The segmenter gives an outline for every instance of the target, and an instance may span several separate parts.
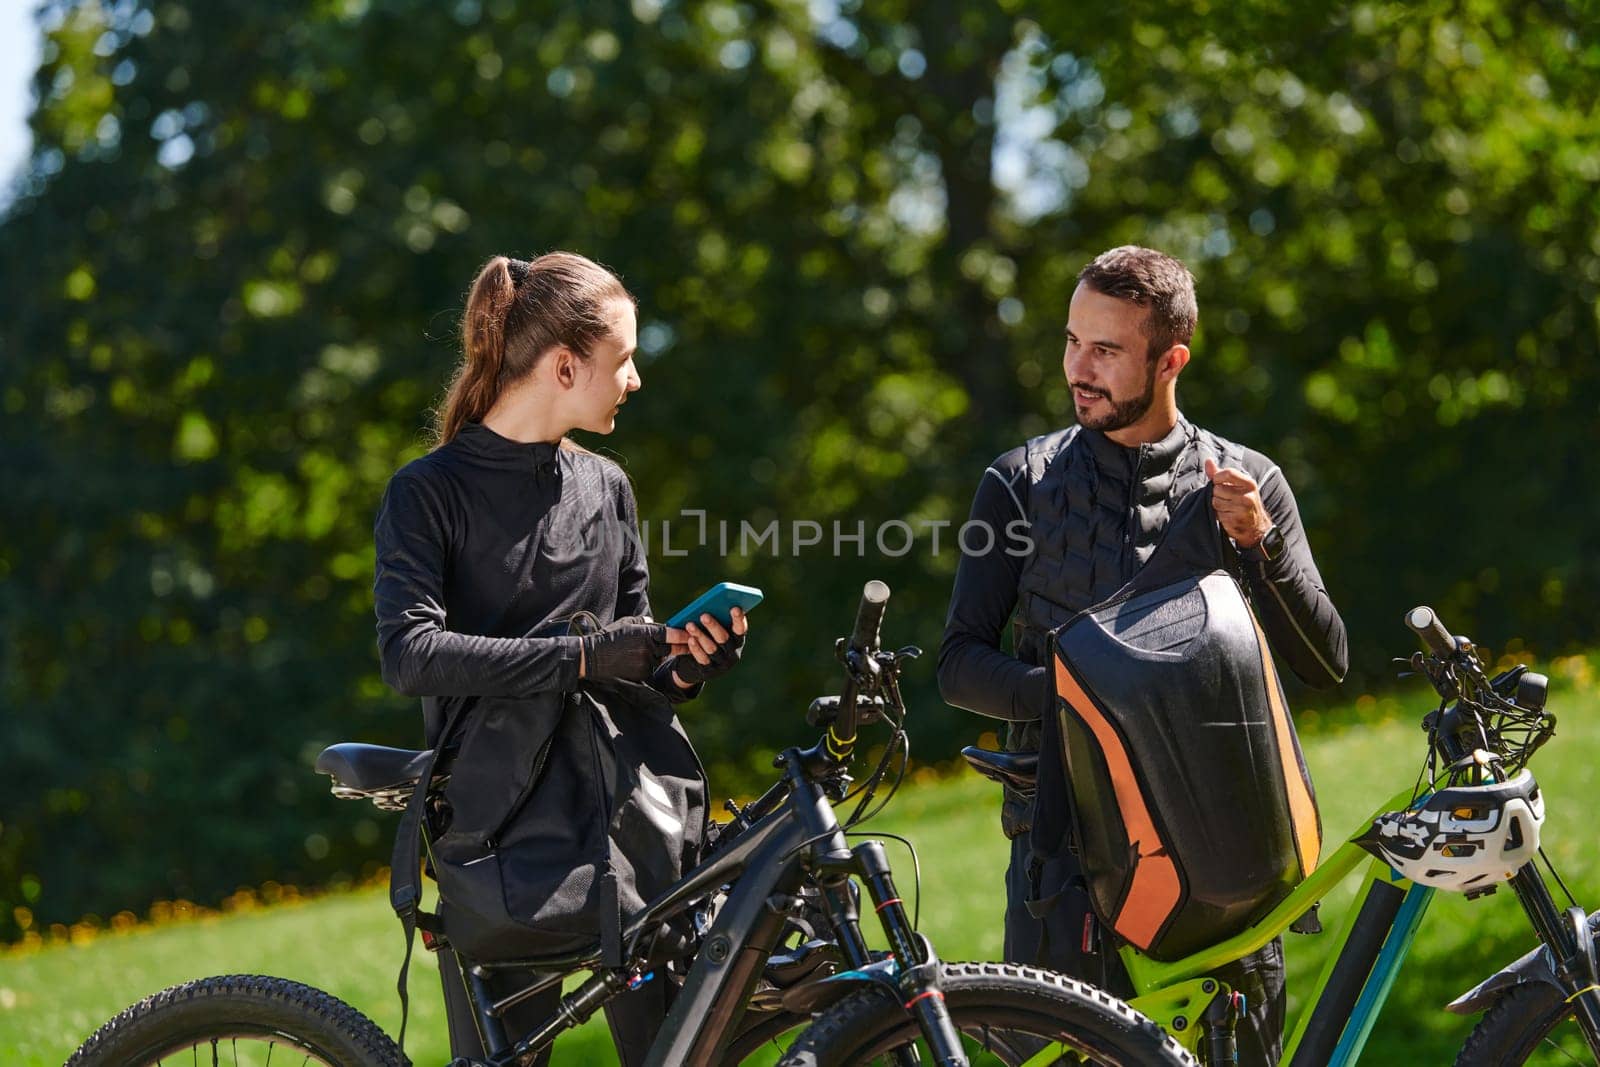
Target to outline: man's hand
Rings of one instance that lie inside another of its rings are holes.
[[[690,622],[684,629],[688,639],[684,646],[674,646],[677,654],[672,672],[672,680],[681,690],[728,672],[740,660],[749,623],[742,609],[734,606],[731,610],[732,634],[710,613],[702,613],[699,623]]]
[[[1206,458],[1204,472],[1213,485],[1213,507],[1217,518],[1226,533],[1240,548],[1252,548],[1260,543],[1274,524],[1260,499],[1258,483],[1248,474],[1236,468],[1220,468],[1212,458]]]

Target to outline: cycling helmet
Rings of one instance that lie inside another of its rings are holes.
[[[1410,809],[1386,813],[1374,820],[1370,829],[1355,840],[1357,844],[1389,864],[1412,882],[1441,889],[1468,892],[1508,879],[1537,853],[1544,814],[1543,797],[1531,773],[1525,768],[1503,783],[1449,786],[1435,791]]]

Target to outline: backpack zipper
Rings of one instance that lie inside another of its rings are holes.
[[[540,747],[536,754],[531,775],[527,784],[522,790],[507,813],[485,839],[486,848],[491,852],[499,850],[500,836],[526,805],[542,776],[543,771],[560,725],[558,720],[557,727]]]

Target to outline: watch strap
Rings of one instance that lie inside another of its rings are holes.
[[[1275,561],[1283,555],[1285,548],[1285,541],[1280,529],[1274,524],[1256,545],[1240,550],[1243,557],[1251,561],[1264,563]]]

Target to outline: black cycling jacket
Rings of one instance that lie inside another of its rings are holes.
[[[403,467],[390,481],[377,516],[375,602],[383,679],[400,693],[423,698],[426,731],[430,745],[453,705],[473,696],[528,697],[540,692],[573,690],[579,677],[578,638],[565,635],[565,621],[579,611],[591,612],[602,625],[622,616],[650,615],[647,567],[631,485],[621,468],[607,458],[572,447],[510,441],[479,423],[467,423],[453,440]],[[680,690],[669,681],[670,660],[650,683],[675,702],[693,698],[700,689]]]
[[[936,670],[945,702],[991,717],[1022,723],[1036,721],[1049,701],[1050,683],[1046,668],[1020,660],[1002,648],[1002,635],[1017,606],[1029,537],[1008,532],[1019,519],[1025,530],[1030,516],[1029,483],[1024,446],[1000,455],[980,478],[969,518],[999,532],[984,552],[962,551]],[[1263,455],[1248,451],[1244,466],[1257,479],[1262,503],[1285,538],[1285,552],[1272,562],[1244,564],[1245,583],[1273,649],[1303,682],[1319,689],[1337,684],[1347,671],[1347,633],[1314,562],[1293,495],[1281,470]],[[1107,491],[1119,501],[1131,495],[1136,501],[1170,474],[1188,425],[1181,420],[1167,441],[1141,450],[1123,448],[1096,431],[1082,430],[1073,447],[1093,448]],[[1094,551],[1120,556],[1129,544],[1154,545],[1167,512],[1143,507],[1124,509],[1118,504],[1096,518]],[[1118,588],[1132,573],[1103,574],[1103,589],[1071,591],[1086,605]],[[1166,465],[1149,465],[1149,455],[1164,452]]]

